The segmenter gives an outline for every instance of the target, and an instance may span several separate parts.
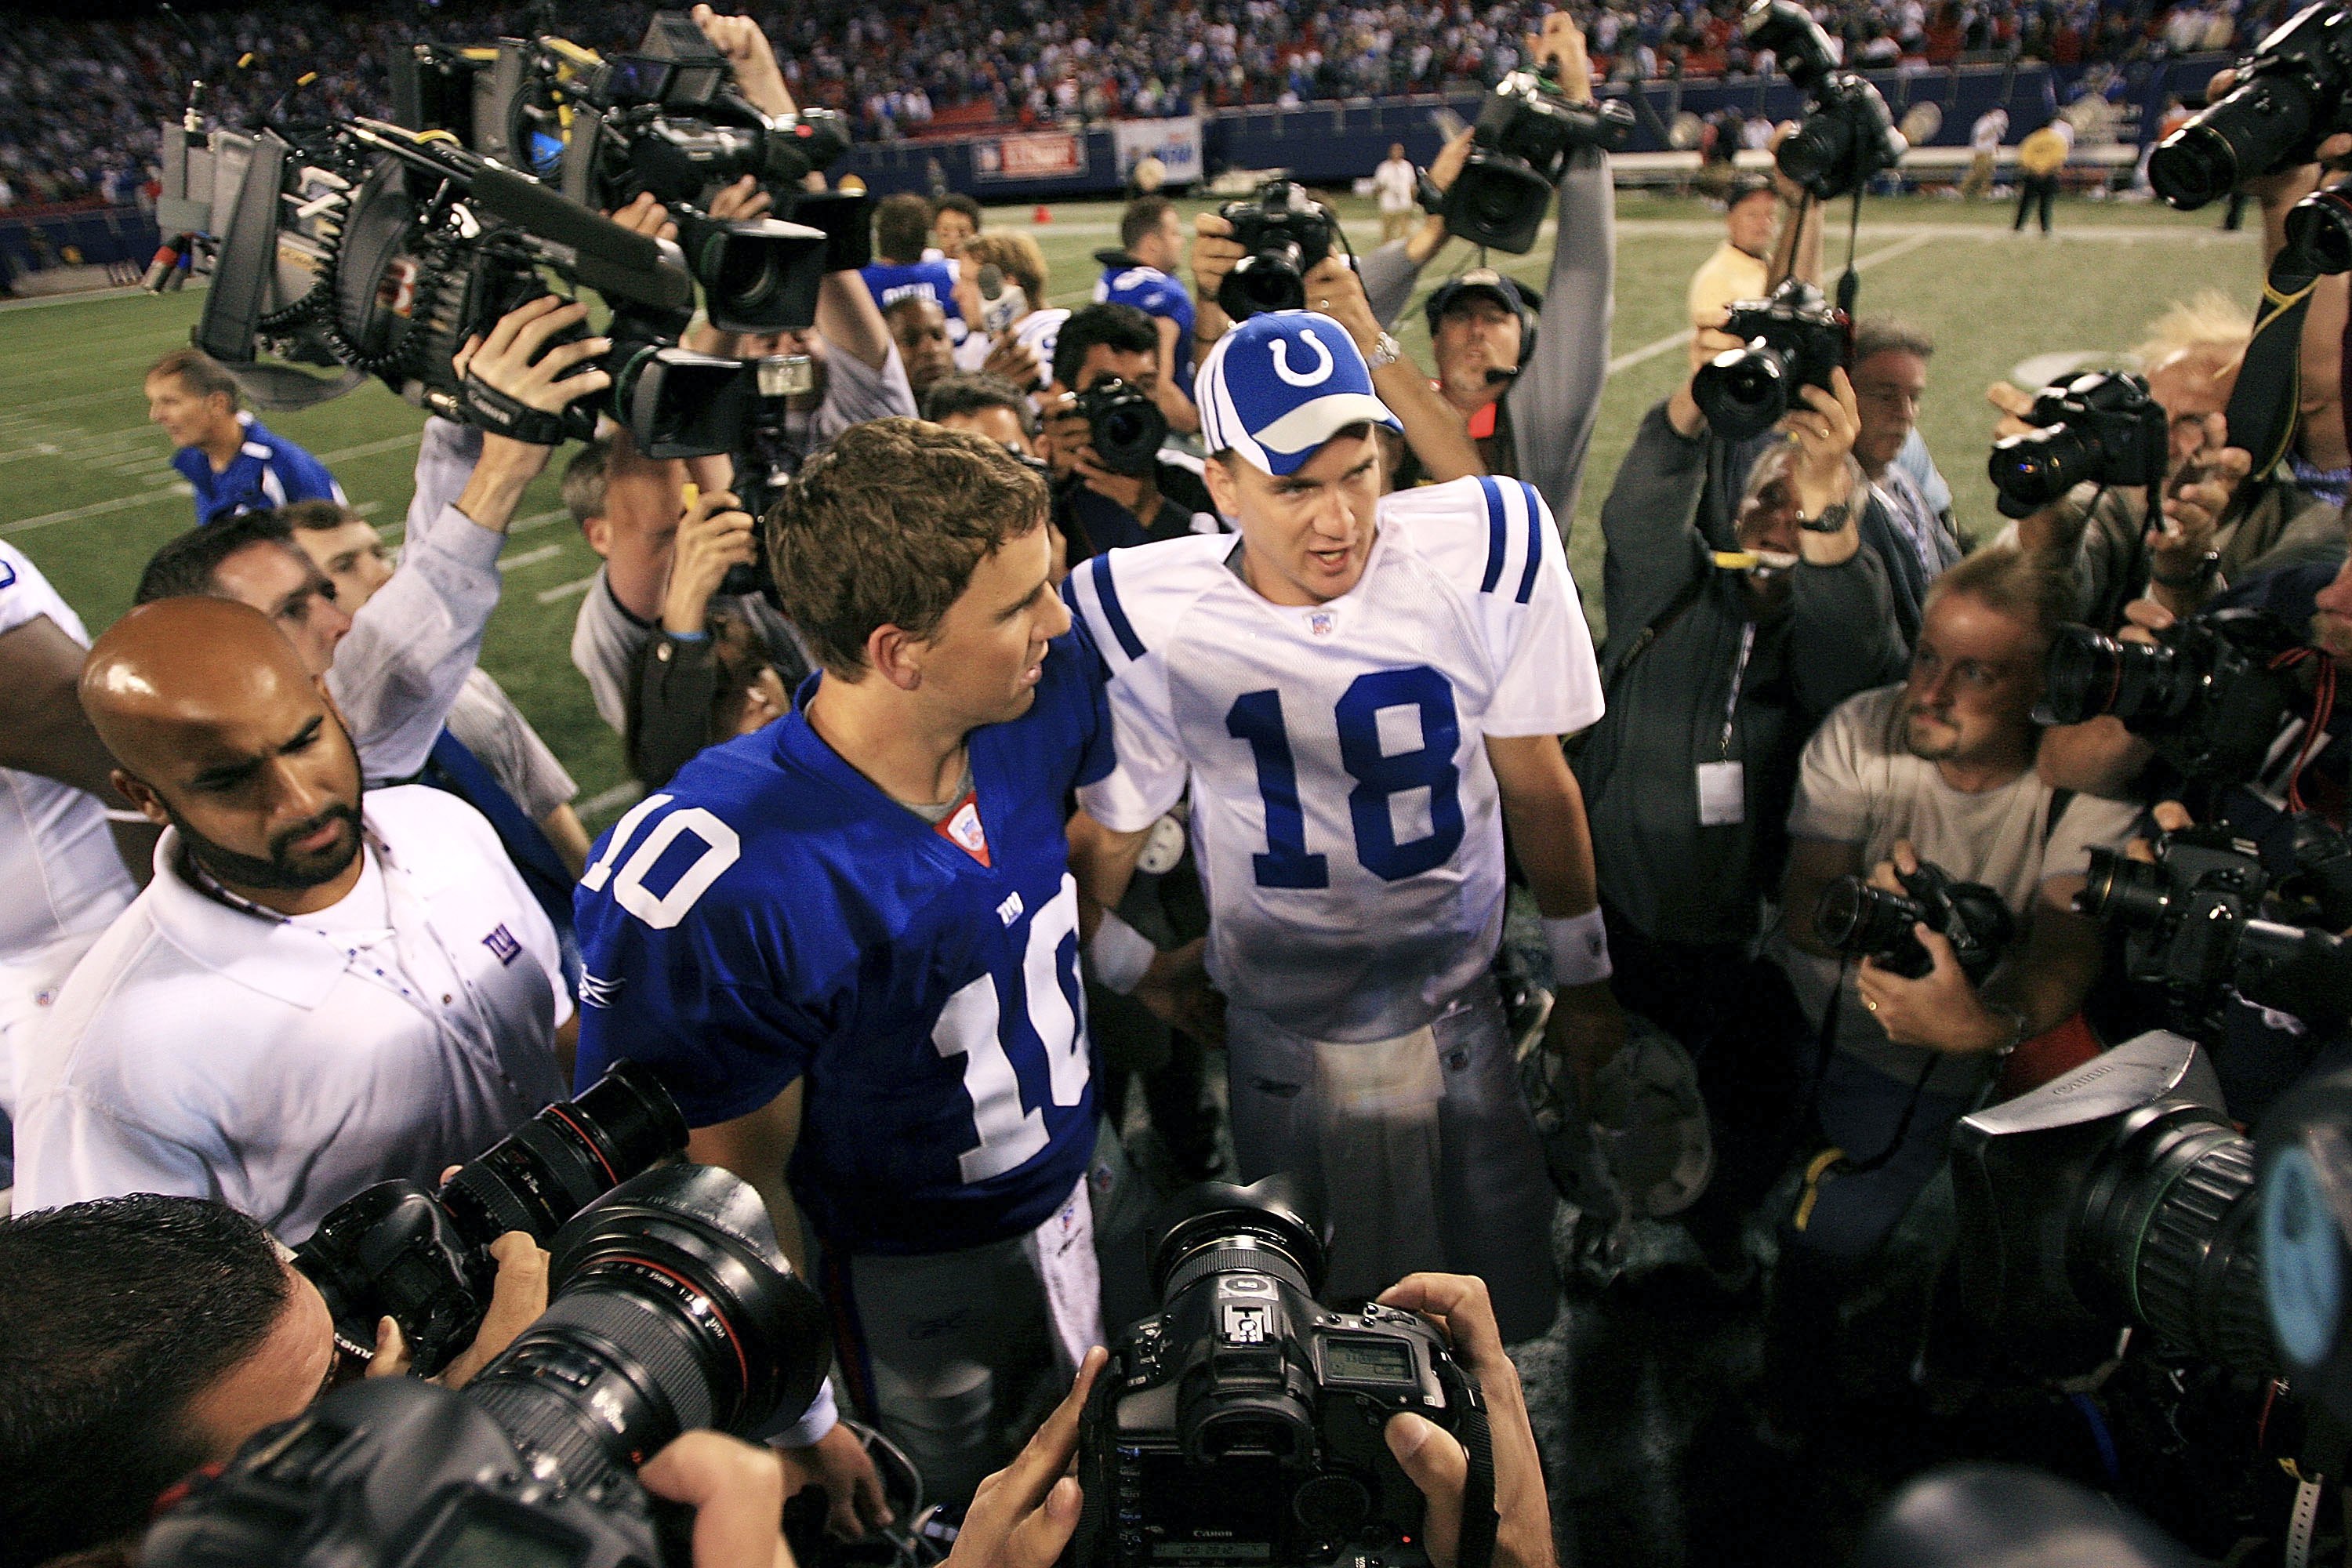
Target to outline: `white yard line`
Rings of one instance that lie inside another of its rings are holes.
[[[1613,375],[1661,355],[1688,342],[1693,335],[1692,330],[1686,328],[1612,358],[1607,367],[1608,374]],[[1934,242],[1938,235],[1923,231],[1880,249],[1862,255],[1854,263],[1857,272],[1878,263],[1908,254]]]

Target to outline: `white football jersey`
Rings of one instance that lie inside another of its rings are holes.
[[[89,794],[34,773],[0,768],[0,885],[12,892],[0,905],[0,963],[23,957],[65,937],[104,928],[126,907],[137,891],[115,848],[100,802]],[[44,616],[85,647],[90,639],[78,616],[26,556],[11,545],[0,542],[0,635]]]
[[[1513,479],[1469,479],[1384,497],[1365,574],[1349,593],[1319,606],[1276,605],[1241,580],[1238,540],[1206,535],[1113,551],[1079,565],[1065,590],[1108,663],[1118,757],[1113,774],[1077,792],[1086,810],[1117,832],[1146,828],[1192,785],[1193,842],[1211,905],[1208,970],[1228,998],[1312,1039],[1359,1041],[1392,1037],[1423,1026],[1490,964],[1499,940],[1506,890],[1502,816],[1485,738],[1562,734],[1591,725],[1603,711],[1596,660],[1551,513],[1532,488]]]

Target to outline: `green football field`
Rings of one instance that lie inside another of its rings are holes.
[[[2006,207],[1911,197],[1869,204],[1860,231],[1863,310],[1895,311],[1930,331],[1938,343],[1922,425],[1954,489],[1963,531],[1988,534],[1999,523],[1982,464],[1990,425],[1982,388],[2043,356],[2118,354],[2164,302],[2216,285],[2251,302],[2260,291],[2255,237],[2217,232],[2212,214],[2179,216],[2150,205],[2062,203],[2055,238],[2010,234]],[[96,633],[125,609],[141,565],[156,546],[194,521],[163,436],[145,423],[141,376],[154,357],[186,342],[201,301],[194,290],[159,299],[134,293],[0,308],[0,533],[44,570]],[[577,777],[592,831],[610,821],[631,797],[617,740],[601,722],[567,655],[572,617],[596,561],[560,507],[554,479],[562,456],[527,498],[500,564],[508,583],[482,658]],[[1720,238],[1721,220],[1696,203],[1629,195],[1621,201],[1612,368],[1569,551],[1599,632],[1599,507],[1640,416],[1685,373],[1681,305],[1687,278]],[[422,416],[375,385],[334,403],[264,420],[328,461],[352,500],[397,542]],[[990,225],[1029,228],[1045,247],[1054,304],[1081,303],[1098,271],[1089,253],[1116,244],[1116,205],[1071,203],[1034,227],[1030,208],[991,212]],[[1378,238],[1365,203],[1342,204],[1360,249]],[[1502,260],[1516,276],[1540,282],[1549,240],[1531,257]],[[1454,245],[1424,275],[1432,282],[1472,261],[1467,247]],[[1400,328],[1409,350],[1426,354],[1417,307]],[[1845,251],[1842,220],[1826,247],[1832,276]]]

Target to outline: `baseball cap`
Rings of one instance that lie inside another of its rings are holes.
[[[1256,313],[1215,342],[1198,372],[1195,389],[1204,444],[1211,454],[1234,449],[1270,474],[1286,477],[1303,466],[1321,445],[1349,426],[1370,422],[1402,433],[1401,423],[1373,392],[1368,365],[1344,327],[1329,317],[1304,310]]]
[[[1481,267],[1465,270],[1444,282],[1426,299],[1425,311],[1428,327],[1433,335],[1443,316],[1466,297],[1480,296],[1492,299],[1517,317],[1524,333],[1542,306],[1541,297],[1535,289],[1513,279],[1492,268]]]

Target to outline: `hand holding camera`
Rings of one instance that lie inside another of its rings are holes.
[[[769,41],[758,22],[749,16],[721,16],[707,4],[697,4],[688,14],[694,23],[729,62],[738,91],[757,110],[772,117],[795,113],[795,107]]]
[[[756,522],[732,493],[714,490],[693,498],[675,538],[669,580],[661,618],[664,631],[690,637],[707,630],[708,606],[734,568],[750,568],[757,557]]]
[[[1859,404],[1844,368],[1833,368],[1829,389],[1809,384],[1797,388],[1804,405],[1791,410],[1781,422],[1798,449],[1789,471],[1801,516],[1818,520],[1831,506],[1849,501],[1853,492],[1852,450],[1860,430]]]
[[[1864,1005],[1894,1041],[1959,1055],[1982,1054],[2014,1042],[2014,1023],[1983,1005],[1976,992],[2014,935],[2014,921],[1998,893],[1983,885],[1955,880],[1935,864],[1919,860],[1909,840],[1896,840],[1890,860],[1877,864],[1867,879],[1849,875],[1826,887],[1812,917],[1815,929],[1829,947],[1861,959],[1856,985]]]

